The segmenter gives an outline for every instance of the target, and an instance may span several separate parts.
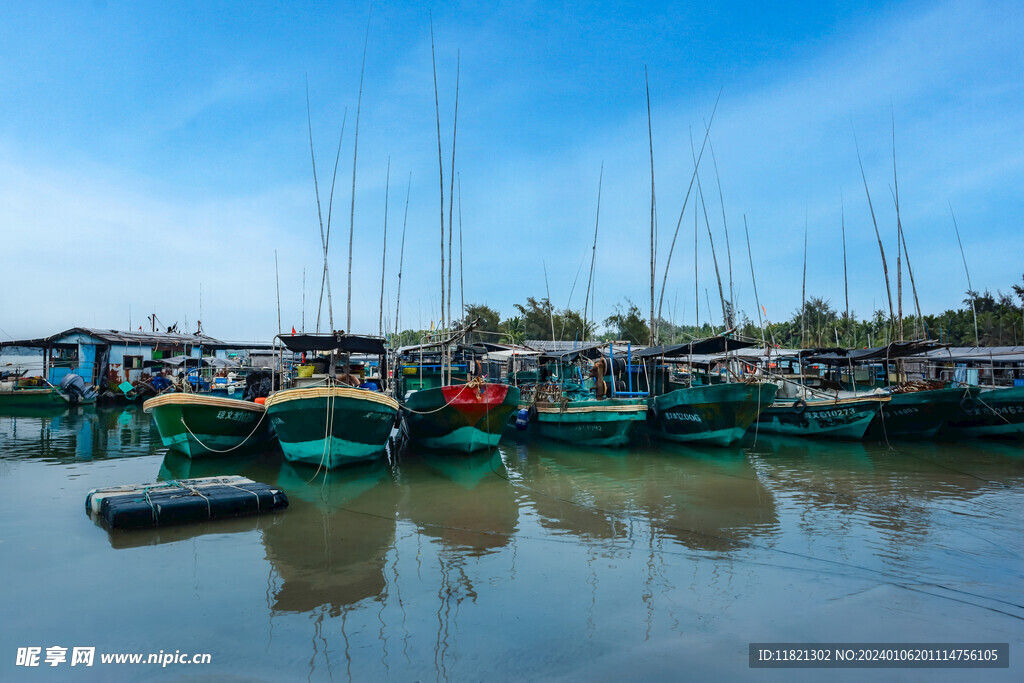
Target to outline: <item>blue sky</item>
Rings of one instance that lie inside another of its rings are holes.
[[[1022,10],[1013,2],[728,4],[544,2],[447,4],[380,2],[373,4],[359,134],[352,303],[353,331],[377,331],[386,167],[391,166],[385,294],[388,320],[394,317],[397,263],[407,182],[412,173],[402,296],[402,327],[419,327],[439,318],[438,173],[429,16],[433,13],[446,170],[449,162],[457,53],[461,61],[456,168],[461,177],[466,301],[490,304],[507,317],[526,296],[544,297],[544,265],[555,305],[564,308],[593,233],[599,170],[604,165],[595,295],[599,319],[628,298],[647,309],[650,177],[643,66],[649,69],[660,232],[658,283],[692,169],[690,131],[698,144],[717,95],[723,92],[711,132],[729,225],[738,307],[756,319],[742,226],[748,217],[760,298],[772,320],[787,318],[799,307],[804,224],[809,228],[808,292],[843,307],[841,205],[845,208],[852,308],[861,316],[885,305],[884,281],[854,148],[856,133],[892,272],[895,268],[895,215],[892,198],[892,125],[895,120],[901,215],[923,309],[936,313],[960,302],[967,287],[948,207],[955,208],[976,289],[1004,289],[1020,281],[1024,188]],[[306,121],[305,84],[308,79],[321,192],[326,193],[344,109],[349,111],[334,200],[331,255],[335,327],[344,328],[354,120],[369,3],[107,2],[5,3],[0,7],[0,228],[5,264],[0,273],[0,333],[23,339],[77,325],[126,328],[154,310],[162,322],[193,326],[201,311],[206,332],[225,339],[269,339],[277,330],[274,253],[278,255],[283,327],[302,327],[303,268],[306,273],[306,328],[315,326],[321,254]],[[693,200],[684,215],[667,287],[665,314],[689,323],[694,320]],[[726,269],[721,205],[710,157],[704,156],[700,173],[722,269]],[[714,308],[717,288],[701,211],[697,274],[703,320],[707,288]],[[586,265],[570,302],[582,307]]]

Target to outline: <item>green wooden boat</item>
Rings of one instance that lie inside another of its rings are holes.
[[[407,393],[402,405],[403,413],[412,445],[429,449],[469,453],[496,447],[513,411],[517,409],[520,398],[519,388],[508,385],[474,380],[469,383],[423,389]]]
[[[1024,437],[1024,386],[996,387],[980,389],[969,400],[965,399],[960,405],[960,409],[948,424],[949,432],[955,436],[980,437]]]
[[[12,388],[8,390],[0,390],[0,408],[11,407],[39,407],[43,408],[55,406],[65,406],[69,405],[68,399],[54,387],[44,388]]]
[[[168,393],[149,399],[143,405],[144,412],[151,414],[164,445],[178,451],[191,458],[202,457],[221,457],[233,453],[241,453],[265,446],[269,438],[268,422],[265,407],[261,404],[240,400],[185,393]]]
[[[282,390],[272,395],[266,400],[267,411],[286,459],[330,469],[344,465],[376,459],[383,455],[397,419],[399,408],[398,401],[380,392],[336,385]]]
[[[831,398],[778,398],[756,418],[755,429],[762,432],[795,436],[841,438],[858,440],[863,438],[870,424],[880,410],[881,405],[890,401],[890,396],[886,394],[879,395]]]
[[[727,446],[739,440],[758,417],[759,412],[771,406],[779,388],[770,383],[741,383],[737,382],[696,386],[672,390],[649,400],[650,409],[648,415],[647,430],[655,437],[676,442]]]
[[[623,446],[629,443],[631,431],[635,423],[643,421],[648,413],[645,399],[588,399],[572,400],[568,399],[560,403],[542,402],[535,403],[536,411],[535,423],[541,436],[554,440],[571,443],[581,446]]]
[[[918,391],[892,392],[890,401],[881,405],[879,412],[869,425],[867,435],[872,438],[899,437],[909,436],[920,437],[935,437],[948,422],[956,419],[962,412],[961,404],[971,406],[978,394],[978,389],[969,389],[948,387]]]

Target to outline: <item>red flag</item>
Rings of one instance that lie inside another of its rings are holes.
[[[291,329],[291,333],[293,336],[296,335],[296,331],[294,327],[294,325]]]

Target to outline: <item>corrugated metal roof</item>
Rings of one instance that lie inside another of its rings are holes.
[[[980,363],[984,362],[1007,363],[1024,363],[1024,346],[998,346],[996,347],[951,347],[944,349],[937,349],[915,357],[925,360],[937,362],[947,361]]]
[[[75,327],[47,337],[36,339],[4,341],[0,343],[0,347],[46,347],[52,345],[58,339],[78,334],[94,338],[108,344],[142,345],[151,346],[202,346],[209,349],[216,348],[229,349],[270,348],[270,344],[256,344],[240,342],[227,342],[202,334],[198,335],[160,332],[132,331],[122,331],[111,329]]]

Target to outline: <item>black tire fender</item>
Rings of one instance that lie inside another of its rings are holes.
[[[793,407],[797,415],[803,415],[807,408],[807,402],[803,398],[799,398],[794,402]]]
[[[963,411],[967,413],[971,413],[976,407],[976,403],[973,397],[969,394],[965,394],[965,395],[960,401],[960,406]]]

